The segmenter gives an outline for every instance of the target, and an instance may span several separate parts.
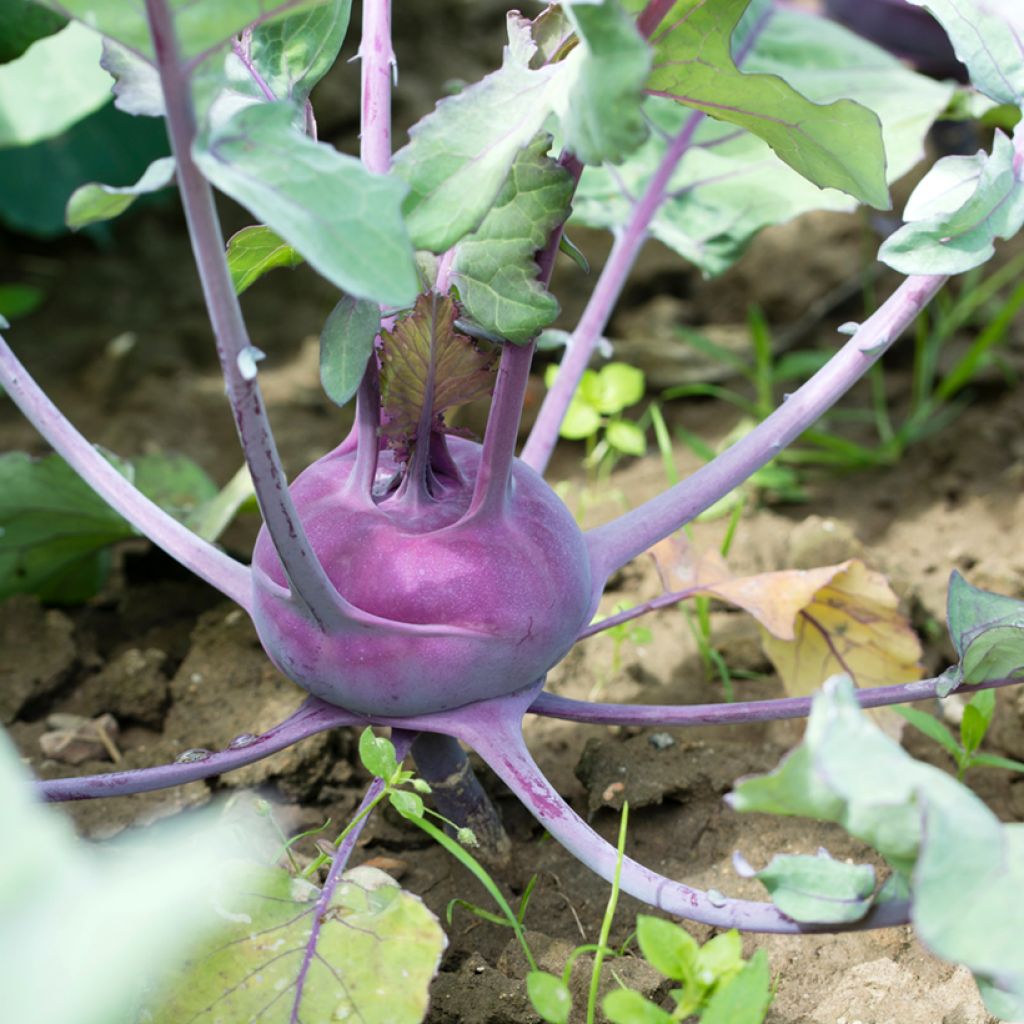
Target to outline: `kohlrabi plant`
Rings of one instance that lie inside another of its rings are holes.
[[[980,818],[999,851],[971,849],[945,865],[930,836],[934,824],[953,843],[961,809],[944,781],[920,780],[892,750],[871,777],[875,797],[828,765],[828,786],[815,766],[834,752],[858,772],[869,755],[856,709],[1014,683],[1024,666],[1024,605],[957,584],[949,606],[959,665],[936,679],[839,692],[818,702],[807,743],[787,761],[778,786],[744,784],[736,801],[755,810],[818,813],[875,842],[894,870],[888,883],[819,857],[791,872],[771,903],[732,898],[665,877],[618,853],[575,813],[531,760],[520,725],[526,713],[592,723],[679,726],[806,716],[810,698],[689,706],[630,706],[578,702],[544,692],[545,675],[589,628],[609,576],[721,499],[803,433],[895,343],[950,276],[982,263],[1024,222],[1024,129],[995,133],[990,151],[941,159],[919,185],[880,257],[907,277],[820,369],[734,444],[696,472],[618,518],[583,532],[543,478],[562,422],[644,241],[655,236],[709,275],[725,270],[759,229],[810,209],[889,208],[888,184],[920,159],[925,130],[949,103],[954,87],[925,79],[828,21],[767,0],[609,0],[554,4],[533,17],[511,12],[501,67],[438,103],[392,155],[390,96],[395,65],[389,0],[364,0],[361,25],[362,112],[359,160],[319,141],[309,91],[335,60],[349,24],[349,0],[46,0],[45,7],[103,37],[103,62],[122,112],[165,119],[172,150],[130,187],[87,185],[69,199],[68,220],[80,226],[121,212],[137,195],[175,183],[181,198],[231,407],[264,522],[249,566],[232,559],[151,501],[74,429],[0,340],[0,384],[68,464],[139,531],[248,612],[271,661],[311,695],[285,723],[216,752],[192,749],[172,764],[39,784],[50,801],[132,794],[222,774],[328,728],[388,726],[400,755],[410,751],[442,814],[484,840],[501,835],[492,806],[471,773],[462,743],[474,749],[553,836],[590,868],[660,910],[720,928],[784,933],[888,926],[913,920],[935,949],[974,968],[994,1009],[1024,1016],[1024,979],[1018,955],[1024,860],[1019,828]],[[322,378],[331,399],[356,405],[352,433],[289,484],[281,465],[259,386],[261,353],[250,340],[236,294],[265,271],[305,260],[342,293],[322,335]],[[614,231],[614,242],[524,448],[516,455],[517,433],[536,337],[558,314],[548,286],[568,217]],[[925,0],[971,73],[981,105],[1024,102],[1024,59],[1015,10],[976,0]],[[446,410],[494,391],[482,444],[448,431]],[[258,223],[225,243],[214,201],[215,187],[249,210]],[[969,913],[943,917],[944,899],[972,871],[983,875]],[[321,929],[313,926],[288,1001],[296,1022]],[[890,786],[899,790],[893,829],[876,804]],[[817,741],[847,723],[834,748]],[[336,882],[351,843],[332,860]]]

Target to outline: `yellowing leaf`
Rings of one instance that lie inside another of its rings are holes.
[[[692,589],[744,609],[760,623],[763,649],[776,668],[788,693],[801,696],[815,692],[830,675],[849,674],[858,687],[874,687],[911,681],[922,677],[920,641],[898,607],[898,600],[882,574],[867,568],[863,562],[853,559],[836,565],[809,570],[784,570],[740,578],[732,576],[722,558],[713,552],[698,552],[672,538],[651,549],[668,590]]]

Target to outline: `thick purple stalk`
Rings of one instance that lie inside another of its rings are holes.
[[[90,776],[40,781],[36,788],[46,800],[57,802],[127,795],[164,789],[219,775],[262,759],[317,733],[342,726],[370,724],[363,718],[310,696],[286,721],[253,738],[239,737],[227,749],[218,752],[192,751],[183,753],[183,759],[170,764],[141,769],[113,772]]]
[[[520,722],[534,695],[530,690],[488,701],[463,710],[452,724],[460,738],[472,745],[546,829],[560,843],[590,869],[610,882],[616,873],[617,850],[594,831],[570,808],[537,767],[524,744]],[[628,857],[622,863],[620,888],[644,902],[681,917],[722,928],[736,928],[746,931],[785,933],[869,929],[906,923],[909,919],[909,905],[905,902],[886,903],[875,907],[861,920],[850,926],[803,924],[786,917],[771,903],[732,899],[695,889],[652,871]]]
[[[385,784],[384,779],[374,778],[355,813],[354,823],[334,854],[331,865],[312,915],[312,922],[301,965],[297,973],[295,984],[295,993],[289,1019],[291,1024],[300,1024],[302,1019],[300,1015],[304,987],[309,970],[316,956],[319,937],[322,926],[330,911],[333,896],[357,841],[369,817],[369,812],[383,791]],[[396,730],[391,738],[399,764],[406,757],[415,735]]]
[[[4,339],[0,336],[0,384],[37,430],[92,489],[137,529],[188,569],[248,611],[251,607],[250,570],[199,537],[142,494],[103,457],[73,426],[39,387],[15,356]]]
[[[679,134],[672,140],[645,191],[635,206],[626,227],[616,235],[611,251],[578,325],[571,335],[556,377],[544,400],[521,457],[529,465],[543,475],[554,449],[562,421],[624,286],[633,265],[647,238],[650,223],[666,197],[669,182],[679,162],[692,144],[693,137],[704,116],[698,111],[688,118]]]
[[[473,770],[466,753],[455,739],[444,734],[421,732],[413,744],[412,751],[418,775],[431,786],[431,800],[438,812],[458,826],[471,828],[488,860],[505,862],[510,854],[510,843],[496,808],[483,789]]]
[[[255,354],[248,336],[225,258],[223,238],[211,188],[194,163],[190,153],[197,134],[187,72],[180,57],[167,0],[145,0],[165,104],[168,133],[176,162],[178,183],[204,295],[214,333],[227,392],[261,512],[295,595],[323,628],[340,623],[345,617],[345,607],[315,556],[292,501],[254,372],[245,367]]]
[[[504,344],[502,351],[495,390],[486,426],[483,449],[471,504],[467,517],[479,514],[498,514],[504,506],[535,346],[533,341],[525,345]],[[564,223],[557,226],[538,257],[538,281],[545,287],[550,283],[564,228]],[[563,152],[557,162],[571,176],[575,188],[584,167],[571,153]],[[442,258],[439,276],[447,282],[451,262],[447,255]]]
[[[742,439],[680,483],[619,518],[586,534],[597,586],[620,567],[691,520],[735,488],[807,429],[862,377],[917,316],[947,280],[945,276],[913,276],[906,279],[893,294],[859,329],[825,366]]]
[[[354,424],[356,460],[348,484],[354,495],[369,508],[375,507],[372,494],[379,458],[378,432],[380,419],[380,383],[376,352],[372,351],[369,357],[357,395],[355,424]]]
[[[361,61],[361,110],[360,155],[365,166],[373,173],[387,174],[391,159],[391,93],[392,77],[396,64],[391,38],[391,0],[364,0],[362,11],[362,34],[358,56]]]
[[[811,711],[812,697],[793,697],[744,702],[690,705],[652,705],[618,704],[579,701],[547,693],[540,693],[529,709],[530,713],[590,724],[678,727],[704,725],[742,724],[807,717]],[[937,698],[943,683],[941,676],[903,684],[856,690],[855,695],[860,706],[865,709],[888,706]],[[958,687],[954,692],[970,695],[977,691],[1021,684],[1021,679],[1008,678]]]

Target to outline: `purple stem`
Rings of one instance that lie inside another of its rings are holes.
[[[199,537],[146,497],[113,467],[74,427],[40,388],[17,359],[4,339],[0,335],[0,384],[37,430],[88,485],[138,530],[187,568],[249,612],[251,605],[250,570]]]
[[[523,741],[521,719],[535,693],[528,690],[506,697],[483,702],[462,711],[452,723],[461,739],[471,744],[545,828],[565,849],[610,883],[616,873],[617,850],[588,826],[566,803],[538,769]],[[621,888],[642,901],[681,917],[718,927],[760,932],[795,933],[847,930],[861,930],[903,924],[909,920],[909,905],[905,902],[888,902],[874,906],[863,919],[847,926],[798,923],[785,916],[771,903],[725,898],[699,890],[662,876],[627,857],[622,862]]]
[[[812,696],[721,704],[681,705],[645,705],[601,703],[580,701],[541,692],[529,708],[530,713],[591,724],[658,726],[688,726],[738,724],[807,717],[811,709]],[[856,697],[861,708],[873,708],[937,698],[942,679],[936,677],[904,684],[856,690]],[[1021,684],[1024,680],[1016,677],[957,687],[953,692],[969,694],[982,690]]]
[[[306,978],[315,957],[321,928],[329,913],[334,893],[357,841],[369,817],[368,811],[379,797],[385,786],[385,781],[378,777],[372,781],[355,813],[356,820],[333,856],[331,865],[312,915],[312,923],[302,962],[297,974],[295,984],[295,994],[289,1019],[291,1024],[300,1024],[300,1009]],[[406,757],[414,738],[414,734],[397,731],[391,737],[399,764]]]
[[[243,32],[241,37],[232,40],[232,50],[244,66],[267,101],[272,103],[278,101],[270,87],[251,60],[251,41],[252,31],[249,27]]]
[[[379,458],[380,385],[376,351],[374,349],[369,356],[357,395],[355,423],[354,427],[356,459],[349,481],[352,496],[369,507],[375,507],[372,494]]]
[[[441,733],[421,732],[413,744],[412,751],[418,773],[431,787],[431,801],[438,812],[457,826],[472,829],[480,845],[490,859],[507,860],[510,852],[510,844],[497,810],[476,777],[467,755],[457,740]]]
[[[543,402],[536,421],[522,453],[522,460],[540,473],[544,472],[555,447],[561,423],[624,286],[634,262],[646,240],[650,223],[666,197],[669,182],[679,162],[692,144],[694,135],[705,115],[695,111],[686,121],[680,132],[674,137],[623,230],[616,235],[611,252],[579,322],[569,340],[556,377]]]
[[[946,276],[909,276],[829,362],[746,436],[685,480],[620,517],[586,534],[595,582],[598,587],[613,572],[722,498],[775,456],[827,411],[878,359],[903,332],[946,281]]]
[[[261,512],[294,593],[322,628],[343,622],[347,610],[311,548],[291,498],[255,376],[243,372],[239,362],[253,353],[225,258],[224,243],[211,189],[192,160],[191,152],[196,136],[196,124],[186,69],[181,61],[167,0],[145,0],[164,98],[169,136],[176,163],[179,188],[206,303],[213,329],[227,392]]]
[[[391,0],[365,0],[362,13],[363,20],[361,41],[358,55],[361,60],[361,112],[360,155],[365,166],[372,172],[386,174],[390,168],[391,156],[391,97],[392,75],[396,65],[391,38]]]
[[[505,344],[502,350],[495,390],[486,426],[483,447],[473,497],[465,518],[479,514],[499,514],[504,505],[535,345],[533,341],[524,345]],[[538,256],[538,280],[545,288],[550,282],[564,229],[564,222],[555,228],[546,246]],[[575,189],[584,167],[572,153],[563,152],[557,162],[570,175]],[[451,266],[446,256],[442,258],[439,276],[446,280]]]
[[[243,746],[212,753],[198,760],[179,762],[142,769],[113,772],[83,777],[40,781],[36,787],[45,800],[56,802],[128,795],[164,789],[219,775],[262,759],[303,739],[324,731],[342,726],[369,724],[364,718],[314,698],[308,698],[289,718]]]

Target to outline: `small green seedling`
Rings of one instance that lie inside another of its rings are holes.
[[[933,716],[916,708],[906,707],[894,708],[907,722],[942,746],[953,758],[956,764],[958,780],[962,780],[968,769],[977,766],[997,767],[1024,773],[1024,762],[1019,761],[980,751],[981,745],[991,723],[995,709],[996,694],[993,689],[977,692],[965,707],[960,724],[960,737],[959,742],[947,727]]]

